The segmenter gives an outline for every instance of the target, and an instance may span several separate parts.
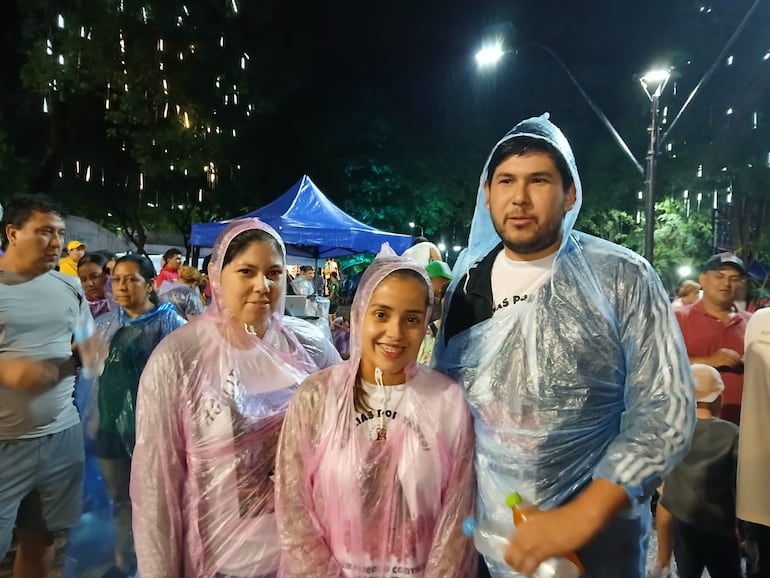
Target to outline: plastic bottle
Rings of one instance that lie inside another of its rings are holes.
[[[523,578],[523,576],[509,567],[505,561],[504,556],[506,550],[510,544],[504,529],[490,527],[489,522],[480,525],[474,518],[467,518],[463,524],[463,531],[465,535],[473,539],[476,550],[489,562],[498,564],[496,575],[508,578]],[[575,565],[563,558],[553,557],[541,563],[531,578],[579,578],[580,574]]]
[[[467,536],[473,539],[476,550],[484,557],[490,559],[500,562],[504,562],[504,554],[510,543],[504,532],[494,530],[491,527],[479,525],[475,518],[469,517],[464,520],[463,525],[463,533]]]
[[[87,315],[81,315],[77,320],[73,331],[75,342],[79,344],[83,343],[89,339],[95,332],[95,324],[91,314]]]
[[[569,552],[557,557],[550,558],[542,563],[533,575],[533,578],[578,578],[584,574],[584,569],[575,552]],[[514,492],[506,498],[506,505],[512,509],[514,525],[518,528],[527,523],[529,516],[536,515],[538,510],[532,508],[531,512],[527,512],[521,507],[524,505],[522,497],[518,492]]]
[[[101,374],[104,368],[104,360],[100,350],[101,343],[96,339],[91,339],[95,336],[96,328],[93,318],[89,315],[82,315],[77,321],[73,331],[73,335],[75,342],[78,346],[78,350],[82,364],[81,373],[83,377],[90,379],[94,378]]]

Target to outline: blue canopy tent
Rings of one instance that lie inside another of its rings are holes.
[[[388,242],[395,251],[400,254],[411,245],[411,236],[380,231],[351,217],[331,202],[312,181],[307,175],[303,175],[298,182],[277,199],[263,207],[234,219],[215,222],[192,224],[190,243],[195,247],[211,247],[224,227],[234,220],[251,217],[256,217],[272,226],[282,237],[287,247],[287,252],[291,255],[321,259],[358,253],[377,253],[384,242]]]
[[[770,276],[770,265],[767,265],[757,260],[752,260],[748,268],[748,272],[749,276],[758,281],[765,284]]]

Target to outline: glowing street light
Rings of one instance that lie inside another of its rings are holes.
[[[649,129],[650,137],[647,159],[646,178],[647,196],[645,200],[645,234],[644,257],[652,263],[654,252],[655,204],[655,168],[660,145],[659,107],[660,97],[671,76],[671,69],[653,69],[642,76],[638,79],[651,103],[651,121]]]
[[[677,271],[680,278],[684,278],[689,277],[692,273],[692,267],[688,265],[683,265],[678,268]]]
[[[655,69],[648,72],[639,78],[640,82],[651,100],[654,97],[660,97],[667,83],[671,77],[671,73],[670,69]]]
[[[496,65],[506,53],[504,49],[501,41],[498,40],[493,43],[485,45],[476,53],[475,58],[479,67],[490,67]]]

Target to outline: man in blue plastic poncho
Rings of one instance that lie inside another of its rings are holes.
[[[495,146],[482,174],[468,248],[458,261],[435,357],[436,366],[464,385],[475,418],[479,527],[505,535],[513,534],[512,512],[505,506],[505,496],[514,491],[546,512],[533,517],[511,537],[510,547],[496,559],[486,558],[489,575],[496,577],[529,575],[550,556],[576,550],[590,578],[642,578],[645,574],[645,548],[650,526],[649,497],[663,476],[682,458],[688,447],[695,419],[692,375],[680,333],[660,280],[646,260],[627,249],[572,230],[581,204],[581,186],[572,150],[562,132],[545,115],[521,122]]]

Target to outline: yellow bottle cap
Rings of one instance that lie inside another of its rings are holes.
[[[517,507],[521,504],[522,500],[521,495],[517,492],[513,492],[507,496],[506,501],[507,506],[512,509]]]

